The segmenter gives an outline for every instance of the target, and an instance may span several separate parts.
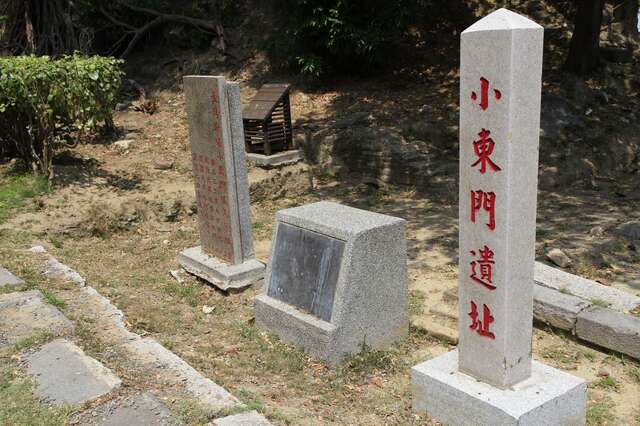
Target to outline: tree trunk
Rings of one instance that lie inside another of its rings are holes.
[[[604,0],[578,0],[579,3],[574,22],[574,30],[567,59],[564,67],[569,71],[583,76],[596,68],[599,62],[599,46],[600,30],[602,22],[604,4]]]
[[[638,40],[639,36],[638,27],[638,15],[640,6],[640,2],[637,0],[626,0],[624,12],[624,34],[629,37]]]

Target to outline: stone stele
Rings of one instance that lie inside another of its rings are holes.
[[[583,380],[531,360],[537,181],[543,40],[543,28],[532,21],[505,9],[499,9],[470,27],[461,34],[460,106],[459,303],[459,344],[457,350],[421,364],[412,369],[414,409],[426,413],[435,420],[452,425],[577,425],[586,423],[586,386]]]
[[[249,194],[239,87],[238,83],[228,82],[222,77],[202,76],[185,76],[184,84],[198,213],[201,245],[185,250],[178,255],[178,260],[184,269],[222,289],[243,288],[263,278],[265,266],[255,259],[252,239]]]
[[[282,338],[303,348],[313,356],[323,359],[332,365],[338,364],[345,356],[359,352],[365,345],[372,348],[382,348],[402,338],[408,331],[405,223],[402,219],[361,210],[329,202],[320,202],[304,206],[280,211],[276,215],[276,226],[272,246],[271,261],[267,269],[264,292],[255,299],[256,321],[259,327],[277,334]]]

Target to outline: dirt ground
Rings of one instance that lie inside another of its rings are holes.
[[[68,310],[83,304],[67,289],[40,276],[41,261],[25,250],[40,243],[59,259],[77,270],[100,292],[125,313],[132,330],[142,335],[151,335],[211,379],[263,412],[274,424],[431,424],[428,419],[411,413],[410,366],[450,350],[451,344],[429,335],[416,324],[433,321],[455,329],[455,301],[448,296],[457,284],[457,192],[435,187],[433,193],[417,193],[413,188],[381,186],[347,181],[319,173],[311,177],[313,188],[308,191],[309,179],[294,180],[292,190],[281,192],[276,200],[260,196],[252,200],[253,229],[257,256],[267,262],[274,214],[277,210],[320,200],[331,200],[407,219],[408,223],[409,270],[412,323],[408,339],[386,352],[367,352],[334,371],[253,326],[252,298],[261,290],[254,288],[240,293],[224,294],[192,278],[181,284],[168,274],[179,267],[175,255],[182,249],[199,244],[183,97],[180,92],[163,91],[158,94],[159,109],[153,116],[129,110],[115,114],[116,125],[135,142],[124,151],[109,141],[81,145],[58,160],[56,186],[52,192],[33,201],[0,227],[0,263],[35,284],[67,299]],[[614,233],[616,225],[640,217],[637,177],[626,180],[604,181],[594,190],[567,189],[539,193],[537,255],[541,261],[548,248],[561,248],[573,259],[570,271],[639,294],[639,258],[632,243]],[[640,363],[578,341],[539,324],[534,330],[534,358],[589,380],[589,424],[640,425]],[[294,92],[292,100],[295,113],[327,118],[327,106],[338,94]],[[92,340],[86,335],[80,343],[108,367],[119,369],[101,350],[91,350]],[[250,181],[257,182],[263,171],[250,169]],[[158,170],[159,159],[173,163],[169,169]],[[133,387],[143,379],[133,375],[128,382]],[[216,307],[211,315],[203,313],[203,305]],[[596,226],[603,226],[604,233],[589,232]],[[246,101],[253,93],[250,88],[242,93]],[[74,310],[74,318],[83,318]]]

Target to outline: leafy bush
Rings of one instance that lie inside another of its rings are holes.
[[[279,31],[275,31],[269,43],[271,55],[277,63],[296,68],[305,75],[316,78],[326,74],[339,73],[362,73],[378,66],[388,58],[394,38],[400,35],[403,25],[421,1],[417,0],[279,0],[278,10],[282,13],[283,22]]]
[[[112,114],[122,75],[120,67],[122,61],[106,57],[85,57],[74,55],[54,60],[46,56],[25,56],[0,58],[0,155],[17,155],[26,161],[34,169],[52,178],[51,162],[55,148],[66,142],[70,143],[103,123],[112,127]]]

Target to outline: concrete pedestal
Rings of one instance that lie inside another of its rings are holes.
[[[255,259],[246,260],[242,263],[235,265],[231,265],[217,258],[209,256],[202,252],[201,246],[186,249],[178,255],[178,260],[182,267],[188,272],[201,278],[219,288],[223,290],[236,289],[244,288],[264,278],[265,266],[262,262]]]
[[[411,370],[413,405],[414,411],[425,412],[432,419],[451,426],[466,425],[472,426],[519,425],[586,425],[586,384],[584,380],[537,362],[532,361],[532,376],[509,389],[499,389],[458,371],[458,352],[455,350],[415,366]]]
[[[279,152],[271,155],[267,155],[256,153],[247,153],[246,157],[248,161],[258,166],[265,168],[269,168],[287,165],[294,164],[303,159],[301,150],[290,150],[288,151]]]

